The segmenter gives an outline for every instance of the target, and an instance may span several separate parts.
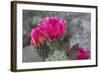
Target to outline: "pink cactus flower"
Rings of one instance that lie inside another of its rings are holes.
[[[88,59],[90,54],[90,52],[82,48],[78,48],[78,53],[77,51],[76,58],[77,60]]]
[[[79,60],[88,59],[90,55],[90,51],[87,50],[82,48],[76,48],[78,49],[73,48],[69,48],[68,50],[67,48],[67,56],[69,56],[69,58],[75,60]],[[73,51],[74,51],[74,52],[73,53]],[[71,56],[72,55],[74,56]]]
[[[44,19],[42,23],[45,27],[45,31],[49,32],[47,33],[48,37],[49,40],[53,40],[63,37],[67,29],[66,27],[67,23],[66,20],[63,20],[57,17],[48,17]]]
[[[41,33],[39,28],[35,28],[37,29],[32,29],[31,35],[32,39],[32,45],[33,43],[35,47],[39,47],[41,45],[42,47],[45,43],[47,38],[46,37],[43,33]]]
[[[46,17],[48,18],[44,18],[43,21],[39,24],[38,24],[36,28],[32,29],[31,34],[32,42],[36,47],[42,45],[47,41],[45,40],[55,40],[59,38],[63,37],[66,31],[66,23],[67,25],[66,21],[61,19],[57,17]]]

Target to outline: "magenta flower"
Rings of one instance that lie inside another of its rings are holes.
[[[46,33],[47,31],[48,38],[49,40],[53,40],[63,37],[67,29],[66,27],[67,23],[66,20],[63,20],[57,17],[48,17],[44,19],[42,23],[43,27],[44,26]]]
[[[67,57],[68,55],[70,59],[79,60],[88,59],[90,55],[90,52],[88,50],[81,48],[76,48],[78,49],[72,48],[73,49],[70,48],[68,49],[67,50]]]
[[[48,18],[44,18],[42,22],[43,23],[38,24],[36,28],[32,29],[31,34],[32,42],[35,46],[36,47],[41,46],[39,45],[44,45],[47,39],[48,40],[55,40],[60,38],[63,37],[66,31],[66,23],[67,25],[66,21],[61,19],[57,17],[46,17]]]
[[[45,43],[47,39],[47,37],[42,33],[41,33],[39,28],[34,28],[36,29],[32,29],[31,33],[32,41],[32,45],[33,43],[35,47],[43,46]]]
[[[43,23],[38,24],[36,28],[32,29],[31,34],[32,42],[35,46],[36,47],[41,46],[39,45],[44,45],[47,39],[48,40],[55,40],[60,38],[63,37],[66,31],[66,23],[67,25],[66,21],[61,19],[57,17],[46,17],[48,18],[44,18],[42,22]]]
[[[90,54],[90,52],[82,48],[78,48],[78,53],[77,51],[76,58],[77,60],[88,59]]]

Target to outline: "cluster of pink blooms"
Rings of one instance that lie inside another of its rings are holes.
[[[38,24],[36,28],[32,29],[31,33],[32,43],[33,43],[35,47],[39,47],[40,45],[44,45],[48,39],[50,41],[58,39],[64,36],[65,32],[66,32],[67,28],[66,29],[67,24],[66,20],[63,20],[58,17],[47,17],[43,19],[43,21],[39,24]]]
[[[67,28],[67,24],[66,20],[63,20],[58,17],[48,17],[44,18],[42,22],[39,24],[37,24],[37,27],[32,29],[31,34],[32,45],[33,43],[36,48],[41,46],[45,45],[46,41],[51,41],[56,40],[60,38],[64,37],[64,35],[66,32]],[[83,48],[77,48],[76,50],[77,52],[75,54],[74,59],[77,60],[88,59],[90,54],[91,53]],[[68,49],[67,50],[67,54],[69,54],[69,56],[72,52],[74,50],[70,48]]]
[[[75,60],[79,60],[88,59],[90,55],[90,51],[87,50],[83,48],[78,48],[77,51],[77,53],[75,53],[74,58]],[[67,54],[70,54],[71,53],[73,49],[67,49]]]

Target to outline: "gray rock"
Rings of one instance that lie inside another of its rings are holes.
[[[37,53],[37,52],[34,46],[32,45],[30,45],[24,48],[23,49],[23,62],[38,62],[43,61]]]

